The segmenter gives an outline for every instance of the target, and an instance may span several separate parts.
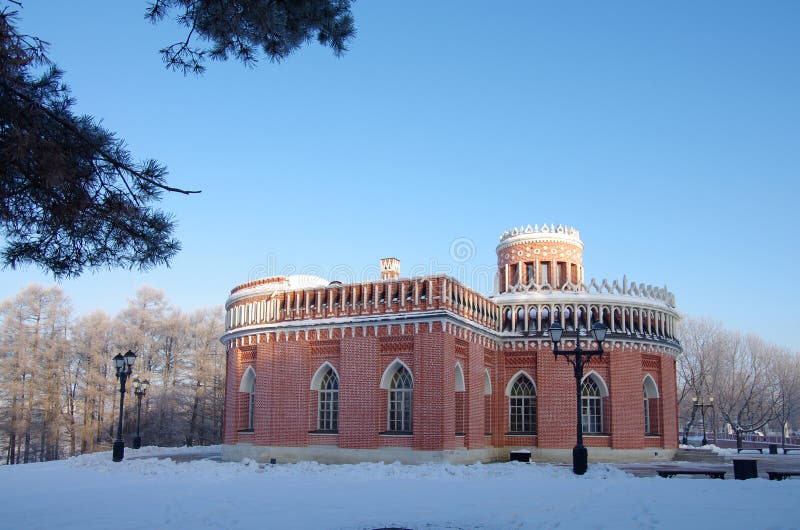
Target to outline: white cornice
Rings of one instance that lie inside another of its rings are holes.
[[[434,310],[406,313],[370,315],[351,317],[293,320],[265,323],[239,327],[225,332],[220,339],[223,344],[231,340],[242,337],[261,333],[280,332],[291,332],[308,330],[344,327],[377,326],[412,323],[433,322],[445,319],[457,322],[460,325],[493,341],[498,339],[496,331],[476,323],[459,315],[446,310]]]
[[[491,297],[491,301],[499,306],[512,305],[539,304],[570,304],[593,305],[619,305],[645,307],[651,309],[655,309],[673,314],[675,316],[679,316],[678,310],[659,300],[628,295],[623,295],[607,293],[593,293],[555,290],[553,291],[536,291],[504,293]]]

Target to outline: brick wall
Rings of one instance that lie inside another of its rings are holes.
[[[410,447],[417,450],[480,449],[488,443],[496,447],[527,446],[546,448],[572,448],[575,440],[575,383],[572,368],[564,358],[553,356],[549,341],[530,341],[527,346],[496,350],[475,340],[466,340],[437,322],[432,324],[358,327],[332,331],[315,329],[308,334],[261,337],[252,345],[230,348],[227,363],[224,444],[246,441],[259,445],[301,447],[308,445],[332,445],[350,449],[373,449],[390,446]],[[594,358],[585,371],[596,371],[610,391],[603,407],[604,436],[585,436],[586,446],[603,446],[615,449],[641,449],[645,447],[676,448],[677,413],[674,357],[670,355],[643,351],[629,344],[610,348],[602,360]],[[380,434],[387,430],[387,390],[380,388],[382,373],[397,359],[408,367],[414,379],[413,413],[413,436],[396,436]],[[537,391],[537,435],[509,436],[509,401],[504,389],[520,370],[532,377]],[[327,361],[339,374],[339,433],[316,434],[318,393],[309,387],[314,373]],[[243,372],[252,365],[256,372],[256,400],[254,434],[239,433],[247,416],[247,395],[238,391]],[[641,384],[646,374],[652,375],[661,398],[651,400],[651,422],[662,437],[645,437]],[[458,360],[464,373],[465,391],[455,392],[455,364]],[[490,396],[484,396],[484,373],[488,368],[493,389]]]

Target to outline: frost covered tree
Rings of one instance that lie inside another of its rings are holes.
[[[218,339],[225,330],[220,308],[197,309],[189,315],[189,337],[187,361],[187,388],[191,401],[188,424],[185,436],[186,445],[192,445],[196,443],[204,444],[221,440],[224,402],[225,350]]]
[[[775,417],[776,409],[774,372],[773,368],[776,355],[775,347],[754,336],[746,336],[733,332],[728,332],[721,348],[713,352],[712,362],[715,375],[712,390],[716,396],[715,405],[716,409],[727,424],[733,429],[737,442],[737,448],[742,449],[742,435],[762,430]]]
[[[713,361],[717,352],[724,347],[725,333],[720,323],[705,319],[688,319],[681,323],[678,336],[682,349],[677,362],[678,396],[679,416],[684,419],[683,426],[684,438],[688,437],[689,432],[696,419],[696,410],[691,399],[692,397],[703,396],[713,397],[711,393],[717,374],[713,371],[716,365]]]
[[[798,421],[797,415],[800,410],[800,356],[782,350],[778,355],[773,366],[775,386],[774,392],[775,400],[775,418],[780,428],[782,447],[786,446],[786,437],[789,426]]]
[[[174,222],[171,215],[156,208],[163,192],[198,193],[166,184],[167,167],[152,159],[137,163],[122,139],[91,116],[74,114],[75,101],[63,79],[63,73],[48,58],[46,41],[19,31],[14,7],[22,6],[17,0],[6,0],[0,11],[0,233],[3,239],[0,262],[11,267],[35,263],[58,278],[76,276],[87,270],[120,266],[142,270],[169,263],[181,246],[173,236]],[[146,17],[154,23],[170,17],[186,28],[186,35],[177,43],[160,50],[168,68],[201,74],[206,59],[225,60],[232,57],[251,67],[257,61],[259,50],[271,60],[279,61],[313,39],[342,55],[354,31],[349,0],[156,0],[147,6]]]
[[[149,444],[176,445],[187,443],[218,443],[221,438],[221,422],[224,397],[224,350],[219,342],[223,329],[223,312],[221,308],[198,309],[190,313],[183,312],[171,305],[162,291],[146,287],[140,289],[116,319],[121,332],[117,339],[121,349],[130,347],[139,357],[134,368],[136,376],[150,381],[150,389],[142,404],[142,433]]]
[[[114,328],[112,319],[103,311],[96,311],[74,321],[72,334],[74,351],[68,391],[75,410],[69,410],[70,420],[71,455],[92,452],[110,442],[113,436],[112,428],[115,409],[117,402],[115,398],[116,384],[114,370],[109,361],[116,352],[114,346],[114,335],[118,332]],[[72,446],[72,437],[76,438],[74,452]]]
[[[225,352],[218,340],[223,330],[223,311],[220,307],[183,312],[171,305],[162,291],[146,287],[140,289],[115,319],[100,311],[75,319],[68,300],[59,287],[30,286],[0,304],[0,448],[5,450],[5,464],[48,460],[99,450],[108,450],[115,436],[119,386],[110,360],[116,353],[131,349],[138,354],[133,375],[153,382],[142,406],[142,433],[147,445],[211,444],[220,442],[224,399]],[[129,385],[126,401],[125,435],[132,435],[135,429],[135,402]]]
[[[63,431],[62,396],[63,374],[59,366],[63,354],[69,350],[68,322],[70,317],[70,306],[62,290],[57,287],[46,288],[38,285],[33,285],[24,289],[12,299],[3,302],[0,308],[0,408],[7,437],[6,464],[20,463],[59,458],[61,454],[61,435]]]

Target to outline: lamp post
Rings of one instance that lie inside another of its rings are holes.
[[[691,398],[693,403],[693,411],[699,409],[700,409],[703,428],[703,433],[702,444],[704,447],[708,443],[706,435],[705,416],[705,409],[713,407],[714,398],[710,397],[708,402],[705,402],[702,396],[696,396]]]
[[[574,350],[559,350],[558,346],[561,340],[563,329],[558,321],[551,323],[549,330],[550,337],[553,343],[553,353],[555,357],[564,356],[573,367],[576,384],[576,416],[577,420],[576,437],[576,445],[573,450],[573,472],[578,475],[582,475],[586,472],[588,465],[588,451],[583,444],[581,407],[582,403],[581,394],[581,384],[584,374],[584,367],[594,355],[602,357],[603,353],[602,343],[607,332],[607,328],[602,322],[595,322],[592,326],[591,333],[598,346],[598,350],[582,349],[580,345],[580,330],[576,330],[575,345]]]
[[[137,378],[133,378],[133,387],[134,393],[137,399],[137,431],[133,443],[133,448],[138,450],[141,446],[140,426],[141,414],[141,405],[142,399],[145,395],[149,384],[149,380],[140,380]]]
[[[112,458],[114,462],[122,461],[124,457],[124,442],[122,435],[125,386],[127,379],[132,372],[132,367],[137,356],[130,350],[123,355],[119,353],[113,358],[114,365],[116,370],[116,376],[120,381],[120,399],[119,416],[117,432],[117,437],[113,445],[113,454]]]

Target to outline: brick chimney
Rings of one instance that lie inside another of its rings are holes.
[[[381,268],[381,280],[392,279],[398,279],[400,276],[400,261],[395,258],[383,258],[380,260]]]

